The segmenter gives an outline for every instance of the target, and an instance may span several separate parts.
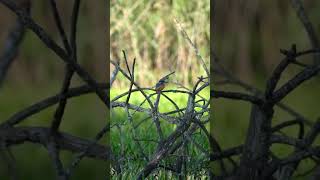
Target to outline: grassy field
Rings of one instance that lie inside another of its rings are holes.
[[[151,118],[148,119],[141,123],[141,121],[146,118],[147,115],[142,113],[135,113],[132,123],[129,121],[124,108],[114,108],[111,112],[111,141],[112,149],[123,165],[123,171],[121,175],[123,179],[136,176],[142,169],[146,163],[133,137],[133,132],[140,139],[147,140],[140,142],[145,154],[150,157],[156,149],[156,142],[158,138],[155,126]],[[194,145],[189,145],[188,150],[191,158],[188,161],[188,170],[189,174],[187,176],[192,179],[196,179],[196,177],[205,178],[205,172],[203,168],[208,159],[204,159],[203,153],[197,149]],[[173,93],[167,93],[167,95],[175,101],[180,108],[186,106],[187,99],[187,95],[177,95]],[[208,150],[208,142],[204,136],[203,132],[197,131],[193,137],[195,141],[199,143],[204,149]],[[173,105],[164,98],[160,99],[159,112],[164,113],[174,110]],[[160,123],[166,137],[175,130],[175,125],[167,122],[162,119]],[[174,179],[178,177],[169,171],[160,169],[154,173],[161,179]],[[139,105],[144,99],[140,92],[132,94],[130,102],[132,104]],[[171,157],[167,158],[160,164],[172,164],[175,159],[174,155]],[[111,92],[111,99],[122,93],[120,90],[114,89]],[[205,97],[209,97],[209,90],[205,89],[201,94]],[[131,128],[140,123],[142,124],[136,129]],[[125,102],[126,96],[118,100],[124,102]],[[113,176],[113,179],[117,179],[121,176]],[[141,107],[148,107],[145,102]],[[209,124],[207,124],[207,129],[209,129]]]
[[[111,1],[111,17],[110,36],[111,52],[110,57],[112,61],[123,60],[122,49],[127,52],[130,65],[135,57],[137,60],[136,69],[138,73],[136,77],[137,82],[142,85],[149,85],[154,83],[166,73],[172,71],[176,71],[176,80],[185,85],[192,84],[196,78],[204,73],[204,72],[197,60],[196,54],[181,33],[175,22],[175,18],[179,21],[199,50],[208,65],[210,57],[209,48],[210,34],[209,30],[210,12],[210,1],[187,1],[183,0],[169,1],[151,1],[147,0],[125,1],[117,0],[119,1]],[[113,86],[124,88],[128,86],[127,81],[117,81]],[[112,64],[110,69],[113,70]]]

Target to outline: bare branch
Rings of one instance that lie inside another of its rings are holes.
[[[42,127],[17,127],[13,128],[7,128],[5,129],[1,128],[0,133],[1,137],[0,140],[4,142],[6,146],[10,146],[26,142],[30,142],[34,143],[41,144],[45,147],[49,140],[48,138],[50,134],[50,129]],[[56,142],[60,149],[67,150],[74,152],[84,152],[89,145],[93,148],[90,148],[86,156],[88,157],[105,160],[112,159],[110,156],[110,148],[97,144],[92,145],[92,141],[81,138],[64,133],[60,132]]]
[[[320,47],[319,40],[317,36],[316,32],[306,13],[302,3],[300,0],[291,0],[291,3],[299,19],[303,25],[307,33],[309,39],[311,43],[313,49],[319,49]],[[320,54],[318,53],[314,55],[315,64],[319,64],[320,58]]]
[[[72,60],[73,59],[69,57],[64,50],[59,47],[40,26],[35,23],[25,11],[17,7],[12,1],[8,0],[0,0],[0,3],[4,4],[5,6],[14,12],[25,26],[33,31],[42,41],[46,46],[52,50],[68,65],[87,83],[94,88],[96,93],[106,106],[109,107],[109,98],[106,92],[102,91],[99,89],[96,81],[78,64]]]
[[[85,94],[91,93],[95,91],[94,88],[91,87],[87,85],[82,86],[70,89],[65,95],[58,94],[38,102],[20,111],[19,111],[13,115],[7,120],[3,122],[0,126],[1,127],[11,126],[15,125],[19,123],[28,117],[39,112],[44,109],[49,107],[59,102],[62,97],[64,96],[68,98],[76,97]],[[104,89],[106,89],[105,90],[109,88],[109,84],[99,84],[99,88]]]
[[[263,100],[257,97],[249,95],[242,93],[229,92],[219,91],[211,90],[210,92],[210,96],[214,98],[225,98],[237,100],[241,100],[250,102],[254,104],[261,105],[263,102]]]
[[[0,87],[2,86],[3,82],[11,64],[12,64],[18,53],[18,48],[20,44],[21,43],[25,33],[25,28],[23,24],[20,19],[17,19],[15,24],[10,31],[6,40],[6,41],[3,52],[0,56]],[[23,5],[22,9],[28,14],[30,13],[31,4],[30,1],[26,1]]]

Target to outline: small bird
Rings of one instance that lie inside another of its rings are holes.
[[[158,93],[164,89],[166,85],[167,82],[163,80],[159,80],[155,87],[156,92]]]
[[[159,93],[163,90],[168,82],[169,76],[174,73],[175,73],[174,71],[169,74],[160,79],[157,83],[155,87],[156,92]]]

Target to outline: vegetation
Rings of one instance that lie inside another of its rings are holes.
[[[110,31],[111,45],[111,60],[118,63],[122,69],[129,73],[121,51],[125,49],[129,66],[135,66],[134,81],[141,87],[150,89],[145,91],[148,96],[155,91],[150,91],[160,79],[170,72],[176,71],[170,78],[169,84],[161,96],[158,108],[159,113],[164,114],[175,110],[175,106],[163,96],[167,95],[185,114],[183,108],[187,108],[188,94],[169,92],[177,90],[184,90],[191,91],[200,76],[208,77],[200,62],[195,49],[198,49],[206,64],[209,68],[209,43],[210,39],[209,26],[210,1],[186,1],[182,0],[172,1],[155,1],[139,0],[137,1],[111,1],[111,27]],[[159,148],[171,149],[182,140],[185,145],[162,157],[158,165],[163,167],[155,169],[149,177],[151,178],[170,179],[184,178],[193,179],[206,178],[208,171],[208,156],[204,153],[209,150],[208,141],[200,127],[189,136],[187,131],[183,132],[183,138],[179,138],[169,147],[163,147],[159,142],[159,132],[155,126],[154,115],[138,112],[131,108],[127,111],[126,107],[114,107],[111,112],[111,142],[113,151],[117,158],[122,169],[121,173],[113,172],[113,179],[140,177],[142,172],[147,169],[148,165],[157,153]],[[119,72],[111,88],[111,99],[129,90],[131,80],[126,78]],[[181,122],[172,123],[165,118],[159,118],[163,132],[164,139],[175,133]],[[139,92],[134,92],[130,97],[129,104],[153,110]],[[209,88],[207,87],[198,94],[207,100],[209,96]],[[191,45],[183,33],[181,27],[188,34],[195,47]],[[125,102],[128,95],[111,103]],[[177,118],[182,118],[180,113],[167,114]],[[150,98],[153,104],[157,101],[157,94]],[[194,141],[204,149],[200,149],[192,143]],[[202,121],[209,115],[207,111],[203,116]],[[111,68],[111,74],[117,65],[113,64]],[[204,122],[206,129],[209,129],[209,124]],[[201,107],[194,110],[200,111]],[[144,153],[150,159],[145,158]],[[172,168],[171,172],[168,168]]]
[[[136,177],[146,163],[137,145],[136,141],[133,137],[132,131],[132,127],[127,117],[125,110],[121,108],[114,108],[111,112],[112,121],[111,130],[111,144],[113,151],[122,163],[122,170],[121,174],[114,173],[112,177],[114,179],[118,179],[121,177],[125,179]],[[152,120],[144,119],[149,116],[144,113],[134,113],[133,118],[134,128],[140,124],[139,128],[134,129],[136,134],[141,140],[141,145],[148,156],[152,155],[156,148],[157,143],[156,143],[158,135]],[[208,161],[203,159],[203,152],[198,149],[195,145],[191,144],[188,148],[188,150],[191,154],[188,160],[187,174],[186,177],[190,179],[195,179],[199,178],[204,179],[207,177],[206,170],[202,168],[208,166]],[[161,179],[176,179],[178,178],[177,174],[160,168],[153,173],[150,177],[151,179],[157,177]],[[184,107],[187,102],[187,95],[176,95],[176,93],[165,93],[180,107]],[[195,132],[194,140],[205,149],[209,148],[208,142],[204,136],[203,132],[200,129]],[[163,113],[165,112],[169,112],[175,109],[172,104],[162,97],[160,100],[159,112]],[[176,129],[176,124],[167,123],[162,119],[162,127],[165,136],[167,136]],[[129,103],[139,105],[144,100],[143,96],[136,93],[131,99]],[[170,166],[174,161],[175,157],[173,156],[162,161],[162,164]],[[209,96],[209,90],[208,88],[203,92],[201,93],[203,97]],[[114,92],[111,95],[111,99],[122,93]],[[118,100],[121,101],[125,101],[126,96]],[[141,107],[148,107],[144,103]],[[208,123],[206,128],[209,129]],[[179,156],[178,152],[175,156]],[[152,98],[153,102],[156,100]]]
[[[176,27],[175,18],[180,22],[191,38],[209,66],[210,22],[210,0],[200,1],[187,1],[183,0],[167,1],[151,1],[147,0],[127,1],[119,1],[111,1],[111,23],[110,27],[111,49],[110,58],[115,61],[122,59],[121,50],[125,50],[128,54],[129,64],[135,57],[139,62],[136,67],[138,72],[136,79],[141,85],[153,85],[163,76],[168,72],[176,71],[175,81],[185,85],[190,85],[195,82],[198,76],[205,74],[199,63],[195,62],[196,56],[193,49],[180,34],[179,28]],[[126,81],[115,82],[114,88],[127,87]],[[110,68],[112,73],[113,67]]]

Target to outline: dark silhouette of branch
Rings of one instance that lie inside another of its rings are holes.
[[[71,28],[70,39],[71,49],[67,39],[66,41],[66,36],[61,24],[60,16],[59,15],[55,5],[55,0],[51,0],[51,2],[53,9],[53,13],[55,18],[56,24],[58,28],[66,50],[68,55],[71,56],[73,61],[77,62],[76,39],[76,28],[78,17],[80,2],[80,0],[76,0],[74,3],[71,21]],[[53,162],[55,162],[58,176],[61,179],[68,179],[65,171],[59,157],[59,152],[56,147],[55,144],[56,133],[61,123],[67,102],[67,98],[62,98],[60,101],[58,106],[55,112],[53,120],[51,124],[52,139],[52,145],[49,147],[53,147],[51,153],[54,160]],[[70,68],[67,64],[65,68],[66,70],[65,76],[63,82],[63,83],[60,94],[65,94],[68,90],[71,83],[72,75],[73,77],[74,72],[71,67]]]
[[[256,95],[261,98],[265,97],[265,93],[249,84],[244,82],[233,75],[226,70],[219,62],[219,58],[215,55],[214,50],[210,50],[214,58],[213,59],[213,74],[215,74],[224,78],[228,81],[229,84],[232,84],[240,87]],[[283,103],[277,101],[276,106],[287,112],[293,116],[302,120],[305,124],[309,126],[312,125],[312,121],[306,118],[306,117],[299,113],[294,110],[287,105]],[[310,50],[303,51],[301,52],[297,52],[296,56],[300,56],[313,53],[320,52],[317,50],[312,49]]]
[[[56,0],[50,0],[50,3],[52,10],[55,22],[60,35],[62,41],[65,48],[68,53],[70,53],[71,49],[69,41],[68,42],[67,36],[63,27],[60,16],[59,12],[56,6]]]
[[[210,92],[210,96],[214,98],[225,98],[237,100],[241,100],[251,102],[251,103],[259,105],[263,103],[263,100],[257,97],[249,95],[243,93],[229,92],[219,91],[211,90]]]
[[[17,7],[12,1],[8,0],[0,0],[0,2],[16,14],[24,25],[35,33],[42,41],[45,45],[56,53],[60,58],[62,60],[69,66],[87,83],[94,88],[96,93],[106,106],[109,107],[109,98],[106,92],[99,89],[96,81],[78,64],[72,60],[72,57],[68,56],[68,54],[54,42],[44,30],[40,26],[36,24],[26,12],[20,8]]]
[[[13,115],[7,120],[3,122],[0,126],[1,127],[11,126],[15,125],[19,123],[28,117],[41,111],[44,109],[49,107],[59,102],[62,97],[64,96],[68,98],[76,97],[85,94],[91,93],[95,91],[95,89],[90,86],[86,85],[83,85],[83,86],[72,88],[64,95],[58,94],[38,102],[18,112]],[[103,90],[104,89],[105,90],[109,88],[109,84],[99,84],[98,87]]]
[[[289,93],[299,86],[299,85],[315,76],[319,72],[320,68],[320,66],[311,66],[313,67],[308,67],[303,70],[302,72],[298,73],[295,77],[290,80],[275,92],[272,98],[272,103],[278,102],[288,95]]]
[[[44,145],[46,148],[46,144],[49,142],[50,132],[50,128],[38,127],[10,127],[12,128],[1,129],[0,132],[1,138],[6,146],[10,146],[26,142],[30,142]],[[86,150],[86,148],[92,144],[92,141],[81,138],[74,136],[65,133],[59,132],[59,136],[57,136],[57,144],[60,149],[67,150],[74,152],[82,152]],[[88,151],[86,155],[88,157],[99,159],[106,160],[110,159],[110,148],[95,143]]]
[[[60,16],[56,7],[55,0],[50,0],[53,11],[55,21],[61,37],[65,48],[69,56],[72,56],[74,61],[76,61],[76,56],[73,56],[74,47],[70,47],[69,41],[68,41],[64,30],[61,23]],[[54,115],[54,118],[51,124],[52,132],[55,133],[58,129],[60,125],[67,101],[67,99],[63,98],[59,103]],[[60,94],[65,94],[69,88],[70,85],[73,72],[69,66],[68,65],[64,68],[66,69],[65,77],[63,81],[63,83]],[[79,4],[78,0],[77,2],[76,0],[74,4],[75,8],[74,13],[78,14]],[[76,32],[75,31],[74,29],[71,34],[73,36],[72,34]],[[76,22],[72,21],[72,24],[76,24]],[[75,44],[73,41],[73,45]]]
[[[61,180],[65,180],[67,179],[65,171],[62,163],[59,156],[60,152],[59,147],[57,145],[56,139],[52,138],[52,135],[51,137],[51,141],[50,139],[46,146],[48,153],[51,158],[54,168],[56,172],[57,179]]]
[[[308,37],[313,49],[319,49],[320,47],[319,40],[317,36],[316,32],[310,20],[309,19],[307,14],[305,10],[301,1],[299,0],[291,0],[292,7],[294,8],[299,19],[303,25],[305,30],[306,30]],[[319,53],[315,53],[317,54],[314,54],[314,60],[315,64],[319,64],[320,60],[320,55]]]
[[[0,87],[1,87],[8,71],[11,65],[18,54],[18,48],[22,41],[26,30],[23,24],[20,19],[17,18],[17,19],[14,25],[10,31],[6,40],[3,52],[1,52],[0,57]],[[30,14],[31,4],[29,0],[24,2],[20,5],[23,10],[28,14]]]
[[[67,170],[67,176],[70,177],[73,171],[80,162],[85,156],[87,156],[91,149],[93,149],[95,144],[109,131],[110,131],[110,127],[109,123],[101,129],[97,134],[93,141],[84,148],[86,149],[83,150],[78,154],[76,156],[73,160],[70,166]],[[118,163],[116,159],[112,156],[112,158],[107,160],[111,160],[114,166],[114,167],[119,174],[120,172],[120,168]],[[110,149],[110,155],[112,155],[111,151]]]
[[[277,125],[273,127],[272,127],[271,131],[274,132],[282,130],[283,128],[290,127],[294,125],[298,125],[299,127],[299,129],[298,138],[301,139],[304,137],[305,127],[304,129],[304,124],[300,119],[296,119],[294,120],[286,121]]]
[[[296,49],[296,45],[292,45],[292,48],[288,51],[286,51],[285,56],[286,54],[286,58],[280,62],[278,66],[275,69],[268,81],[267,84],[265,96],[268,100],[273,94],[273,92],[276,87],[277,84],[281,76],[282,72],[286,69],[289,64],[295,61]]]

